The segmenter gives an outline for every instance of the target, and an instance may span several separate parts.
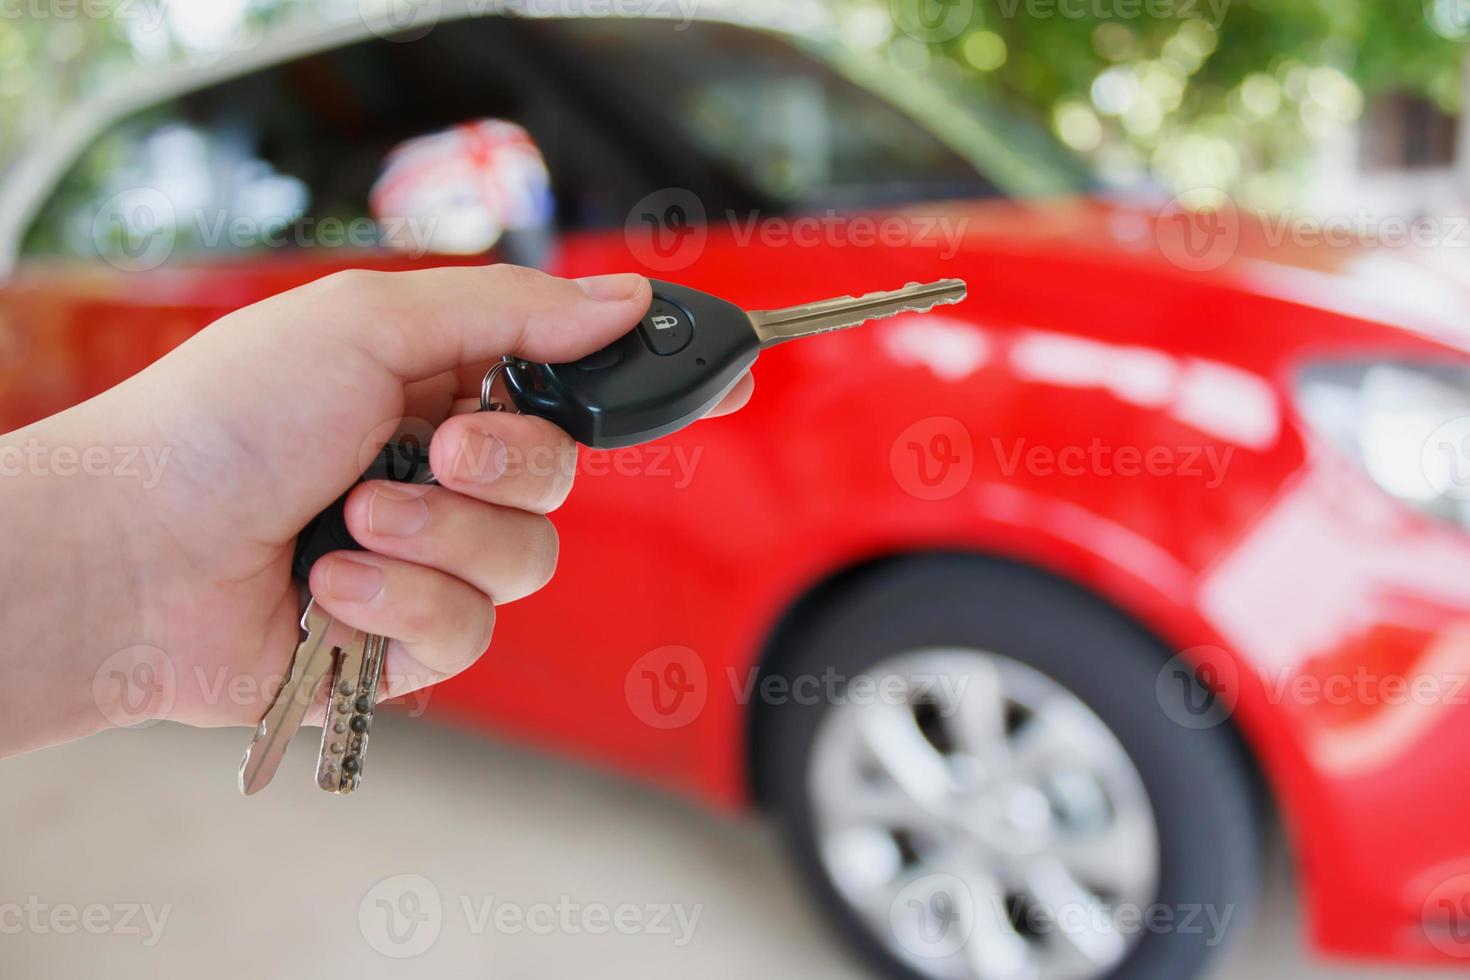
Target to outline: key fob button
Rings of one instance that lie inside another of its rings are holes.
[[[639,331],[647,347],[657,355],[664,356],[675,354],[687,347],[692,340],[694,327],[691,315],[681,307],[669,301],[655,297],[647,315],[639,324]]]
[[[615,343],[592,353],[575,362],[577,368],[583,371],[592,372],[605,370],[615,366],[623,360],[623,352],[619,344]]]

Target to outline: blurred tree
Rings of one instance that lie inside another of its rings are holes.
[[[860,0],[845,0],[847,36],[866,46],[888,43],[896,60],[914,67],[945,58],[972,84],[1001,102],[1036,113],[1106,177],[1128,180],[1147,173],[1175,187],[1215,185],[1269,206],[1286,203],[1300,179],[1292,174],[1324,134],[1358,118],[1367,99],[1394,89],[1428,97],[1446,111],[1459,110],[1462,62],[1470,36],[1470,0]],[[25,8],[43,15],[0,18],[0,170],[29,136],[50,123],[63,105],[97,92],[129,72],[213,55],[247,44],[263,27],[296,16],[312,21],[359,14],[361,0],[34,0]]]
[[[1470,40],[1470,3],[1460,0],[1050,0],[975,0],[964,30],[939,39],[914,29],[894,34],[894,43],[907,44],[919,37],[954,62],[991,96],[1042,113],[1065,142],[1091,157],[1104,174],[1122,178],[1148,173],[1173,186],[1219,186],[1266,205],[1283,204],[1292,195],[1292,167],[1307,158],[1318,137],[1359,117],[1367,99],[1392,90],[1422,95],[1450,113],[1459,109],[1465,40]],[[971,7],[971,0],[891,0],[898,25],[938,24],[943,11]]]

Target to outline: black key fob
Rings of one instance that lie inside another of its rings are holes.
[[[516,409],[553,421],[581,444],[596,448],[614,448],[646,442],[682,428],[715,407],[754,362],[762,346],[745,311],[724,299],[679,285],[653,280],[653,298],[649,311],[635,329],[608,346],[572,363],[552,365],[513,360],[503,374]]]

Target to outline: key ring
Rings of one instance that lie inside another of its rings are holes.
[[[497,400],[493,396],[493,388],[496,380],[509,369],[511,362],[508,358],[497,363],[488,370],[482,381],[480,395],[481,412],[499,412],[510,411],[511,407],[505,403]]]

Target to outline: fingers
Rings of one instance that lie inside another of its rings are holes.
[[[744,407],[752,397],[754,390],[754,376],[747,372],[736,384],[718,405],[707,414],[705,418],[715,418],[733,413]]]
[[[321,558],[312,569],[309,583],[314,597],[326,612],[353,628],[393,638],[422,670],[410,665],[390,665],[395,673],[411,675],[412,684],[395,683],[392,695],[455,675],[477,660],[489,644],[496,614],[491,598],[471,585],[446,572],[371,553],[335,552]]]
[[[430,445],[430,465],[439,483],[476,499],[541,514],[552,512],[564,502],[572,487],[578,450],[574,441],[555,424],[537,417],[498,412],[457,415],[446,420],[436,432]]]
[[[555,529],[546,517],[472,499],[442,487],[405,485],[376,480],[355,488],[346,501],[346,523],[354,537],[375,554],[428,566],[466,582],[498,604],[509,603],[537,591],[549,581],[555,569],[559,547]]]
[[[653,295],[647,278],[632,273],[568,280],[509,264],[480,267],[451,267],[391,273],[354,270],[329,276],[305,288],[315,290],[322,304],[335,312],[323,329],[335,331],[338,340],[378,361],[403,381],[415,381],[471,364],[511,354],[542,362],[567,362],[596,350],[632,329],[648,310]]]

